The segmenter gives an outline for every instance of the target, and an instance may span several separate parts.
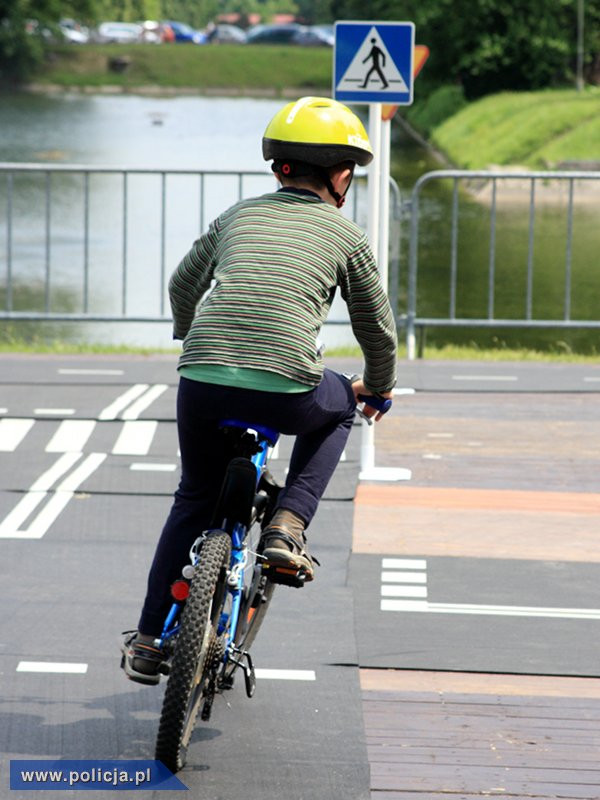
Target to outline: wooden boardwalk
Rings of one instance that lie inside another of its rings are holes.
[[[471,800],[488,797],[501,797],[513,800],[545,800],[550,797],[565,800],[597,800],[600,796],[600,679],[478,675],[382,670],[362,670],[361,674],[364,719],[371,772],[371,800]]]

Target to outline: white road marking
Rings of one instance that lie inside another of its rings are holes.
[[[397,571],[389,572],[385,571],[381,573],[381,583],[398,583],[421,584],[425,584],[427,581],[427,576],[425,572],[401,572]]]
[[[11,452],[15,450],[34,424],[34,419],[21,419],[5,418],[0,421],[0,451],[5,452]]]
[[[453,375],[451,380],[460,381],[505,381],[509,382],[514,381],[518,381],[518,376],[512,375],[491,375]]]
[[[545,607],[511,606],[440,603],[433,603],[426,601],[381,600],[381,611],[395,611],[457,614],[507,616],[600,620],[600,609],[557,608]]]
[[[425,460],[442,460],[442,456],[441,454],[431,453],[426,453],[421,456]]]
[[[98,417],[99,420],[112,420],[116,419],[118,414],[126,408],[141,395],[148,390],[149,384],[135,384],[117,398],[108,406],[101,411]]]
[[[28,492],[44,492],[49,490],[53,484],[69,470],[83,455],[81,452],[70,452],[63,455],[45,472],[33,483]]]
[[[177,468],[177,464],[159,463],[149,463],[138,462],[130,464],[130,470],[135,471],[146,471],[169,472],[175,471]]]
[[[279,458],[279,440],[278,440],[273,448],[269,448],[269,459],[273,459],[275,460]],[[180,452],[178,449],[178,455],[180,458]]]
[[[600,376],[586,376],[583,378],[584,382],[600,382]]]
[[[46,673],[54,673],[83,674],[87,673],[88,664],[84,663],[39,662],[29,661],[20,661],[16,669],[17,672]]]
[[[114,369],[102,369],[80,368],[58,368],[58,374],[67,375],[114,375],[116,376],[124,374],[124,370]]]
[[[388,585],[385,585],[381,587],[381,597],[402,597],[423,598],[427,597],[427,586]]]
[[[408,569],[425,570],[427,566],[427,561],[424,559],[414,559],[392,558],[382,558],[382,569],[396,569],[403,570]]]
[[[408,395],[412,395],[416,393],[416,391],[414,388],[404,387],[393,388],[392,392],[393,396]]]
[[[84,446],[88,440],[96,425],[96,421],[92,420],[81,420],[64,420],[48,443],[45,449],[46,452],[81,452]]]
[[[8,413],[8,409],[6,408],[0,408],[0,414],[4,414]]]
[[[149,450],[158,425],[158,421],[146,420],[129,420],[124,423],[120,434],[111,452],[116,455],[146,455]]]
[[[92,453],[69,475],[58,485],[47,503],[30,523],[28,528],[21,529],[22,525],[47,496],[52,485],[63,475],[82,457],[82,453],[69,453],[63,454],[53,466],[39,477],[15,507],[0,524],[0,538],[38,539],[43,537],[46,532],[69,502],[77,489],[100,465],[107,456],[103,453]]]
[[[454,438],[454,434],[452,433],[438,432],[432,432],[427,434],[428,439],[429,438],[442,439],[447,439]]]
[[[136,420],[142,412],[147,408],[161,395],[167,390],[168,385],[162,384],[156,384],[150,388],[129,407],[122,413],[122,419],[127,420]]]
[[[300,681],[316,681],[316,672],[312,670],[263,669],[259,668],[254,671],[257,679],[291,680]]]
[[[65,408],[35,408],[33,414],[40,416],[63,416],[72,415],[75,413],[75,409]]]

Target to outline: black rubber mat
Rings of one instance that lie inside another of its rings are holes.
[[[402,563],[394,567],[399,557],[354,554],[351,559],[351,584],[356,596],[356,633],[360,667],[559,675],[600,676],[597,642],[600,628],[600,564],[465,558],[401,558]],[[416,596],[415,591],[424,589],[427,597]],[[387,599],[391,608],[381,609]]]

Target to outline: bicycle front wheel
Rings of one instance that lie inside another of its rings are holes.
[[[189,742],[200,706],[207,693],[208,684],[222,657],[221,644],[217,635],[217,629],[226,592],[225,584],[226,574],[230,562],[231,542],[228,533],[220,532],[208,537],[201,547],[200,558],[182,616],[163,703],[156,745],[156,759],[162,761],[173,773],[182,768],[185,763]]]

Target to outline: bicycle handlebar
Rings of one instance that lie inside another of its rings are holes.
[[[392,399],[380,397],[375,395],[370,395],[358,394],[358,400],[375,409],[383,414],[387,413],[390,409],[392,405]]]

